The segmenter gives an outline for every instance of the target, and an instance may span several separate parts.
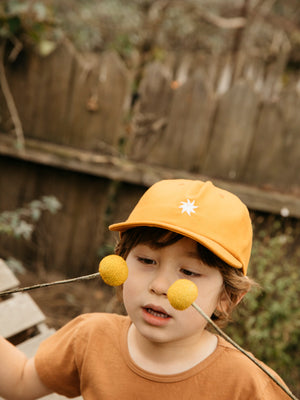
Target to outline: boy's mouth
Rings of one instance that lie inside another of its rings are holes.
[[[171,317],[163,308],[156,306],[151,305],[147,305],[141,309],[143,309],[143,315],[146,322],[152,325],[160,326],[163,325],[169,321]]]
[[[147,308],[144,308],[146,311],[156,317],[163,318],[167,318],[171,317],[166,313],[164,312],[160,312],[155,310],[151,308],[145,307]]]

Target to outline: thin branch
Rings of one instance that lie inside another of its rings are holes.
[[[197,14],[199,15],[198,16],[207,22],[220,28],[225,29],[240,29],[245,27],[246,23],[246,19],[242,17],[226,18],[218,16],[218,15],[206,12],[201,12]]]
[[[73,282],[89,280],[96,278],[100,276],[99,272],[96,273],[87,275],[79,277],[62,280],[57,281],[48,283],[38,284],[31,286],[20,288],[13,289],[1,292],[0,293],[0,297],[16,293],[28,291],[41,288],[69,283],[73,283]]]
[[[14,46],[11,52],[8,57],[8,59],[10,62],[14,62],[23,48],[23,44],[22,43],[17,37],[13,36],[10,38]]]
[[[17,139],[17,143],[22,149],[24,146],[24,138],[23,129],[14,100],[7,81],[4,64],[4,60],[5,42],[0,44],[0,85],[11,117],[14,125]]]

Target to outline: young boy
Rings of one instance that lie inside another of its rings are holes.
[[[246,275],[252,241],[252,229],[248,211],[244,204],[234,195],[216,187],[210,182],[177,179],[161,181],[153,185],[142,197],[126,221],[110,226],[110,230],[120,232],[120,239],[115,252],[126,259],[129,270],[128,278],[123,286],[123,300],[128,316],[96,313],[83,315],[70,322],[41,345],[34,359],[28,360],[4,339],[0,343],[0,396],[9,399],[34,399],[54,391],[69,397],[82,396],[86,400],[167,399],[270,400],[289,399],[288,395],[248,358],[210,330],[204,318],[192,307],[182,311],[175,310],[168,301],[167,290],[178,278],[191,279],[198,287],[197,304],[218,324],[226,322],[232,310],[250,289],[253,283]]]

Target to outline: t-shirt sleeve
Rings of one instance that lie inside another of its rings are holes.
[[[77,349],[76,343],[78,339],[78,335],[82,336],[81,329],[80,329],[84,322],[84,317],[80,316],[71,321],[43,342],[39,347],[35,357],[35,364],[39,377],[46,386],[53,391],[67,397],[75,397],[80,395],[80,354]]]
[[[270,378],[267,385],[266,386],[262,393],[261,399],[264,400],[290,400],[290,396],[275,382]],[[282,380],[277,374],[272,371],[272,375],[285,387],[289,390],[288,388]]]

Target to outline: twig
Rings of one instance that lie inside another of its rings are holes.
[[[79,277],[67,279],[65,280],[61,280],[49,283],[37,284],[32,286],[21,288],[12,289],[7,291],[0,292],[0,297],[3,296],[20,292],[23,292],[40,288],[43,288],[51,286],[69,283],[80,281],[90,280],[100,276],[99,272],[96,273],[87,275]]]
[[[14,62],[23,48],[23,44],[22,43],[17,37],[13,36],[10,38],[14,45],[14,47],[10,54],[9,53],[8,59],[10,62]]]
[[[181,0],[176,1],[175,0],[171,0],[167,1],[163,1],[155,3],[150,9],[149,13],[152,24],[154,19],[156,24],[158,20],[159,24],[163,18],[162,17],[163,13],[169,8],[176,6],[181,7],[192,12],[196,17],[207,22],[208,23],[222,29],[239,29],[244,27],[247,23],[246,19],[242,17],[238,17],[226,18],[209,12],[197,4],[197,5],[186,2],[182,2]]]
[[[242,17],[226,18],[218,16],[218,15],[201,11],[203,12],[199,12],[198,17],[215,26],[222,29],[240,29],[245,27],[246,23],[246,19]]]
[[[5,72],[4,63],[4,59],[5,41],[0,46],[0,83],[5,100],[14,125],[17,139],[17,143],[22,149],[24,146],[24,137],[23,130],[22,126],[15,103],[8,84]]]
[[[202,316],[220,335],[237,349],[241,352],[253,362],[265,373],[293,400],[300,400],[286,387],[275,377],[256,359],[250,354],[247,352],[235,342],[213,322],[211,318],[207,316],[197,304],[193,303],[192,304],[192,305]]]

